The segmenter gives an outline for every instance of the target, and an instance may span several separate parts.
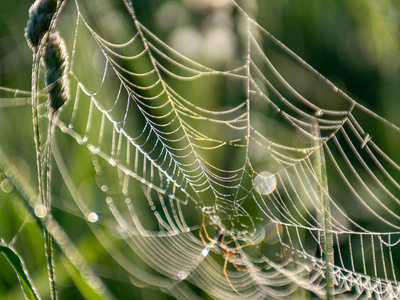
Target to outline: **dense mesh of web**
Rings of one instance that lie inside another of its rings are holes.
[[[321,195],[326,185],[319,180],[316,162],[321,148],[325,154],[329,191],[323,192],[329,200],[335,257],[333,273],[336,294],[345,294],[350,297],[371,296],[396,298],[399,294],[395,268],[400,232],[398,223],[399,167],[368,132],[373,124],[380,126],[393,138],[399,138],[399,128],[369,110],[345,94],[288,49],[232,2],[247,26],[241,35],[247,48],[243,65],[233,70],[218,71],[190,60],[172,49],[154,35],[136,17],[131,3],[123,2],[131,17],[132,37],[119,45],[104,38],[95,31],[76,1],[75,5],[76,29],[71,52],[71,67],[69,75],[76,91],[57,121],[59,128],[89,150],[96,173],[106,183],[101,186],[110,218],[105,218],[90,226],[94,233],[117,262],[141,282],[167,290],[177,296],[193,296],[190,284],[195,285],[215,297],[281,298],[303,288],[323,297],[325,293],[325,264],[321,236],[325,235]],[[242,103],[225,110],[208,109],[192,102],[190,91],[200,80],[215,79],[243,86],[244,94]],[[87,218],[95,209],[81,199],[59,156],[56,160],[65,181],[81,212]],[[286,65],[311,81],[322,91],[323,102],[316,96],[304,97],[294,75],[287,72]],[[81,65],[92,55],[100,55],[105,63],[100,75],[87,80]],[[263,170],[271,173],[277,182],[277,189],[266,195],[260,194],[254,183]],[[158,229],[147,229],[136,206],[146,200]],[[156,274],[142,270],[131,261],[132,252],[152,268]],[[113,232],[122,238],[125,251],[108,242],[107,232]],[[112,192],[108,189],[116,177],[106,177],[114,170],[118,176],[119,192]],[[229,152],[232,164],[221,163],[213,157],[224,157]],[[265,241],[255,245],[249,244],[265,233]],[[80,49],[80,43],[92,43],[94,49]],[[268,235],[272,235],[278,243],[268,244]],[[365,221],[371,219],[377,227],[371,229]],[[174,83],[187,83],[183,92]],[[220,240],[223,235],[229,246]],[[201,216],[194,222],[194,214]]]

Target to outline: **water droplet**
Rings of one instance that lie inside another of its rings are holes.
[[[183,280],[184,280],[189,276],[189,272],[186,270],[180,270],[178,273],[178,277]]]
[[[108,161],[111,166],[116,166],[117,165],[117,161],[113,158],[110,158]]]
[[[83,138],[79,140],[78,139],[78,143],[81,145],[85,144],[88,140],[87,137],[85,137]]]
[[[201,252],[201,254],[203,257],[207,256],[210,250],[210,248],[209,247],[205,247]]]
[[[13,186],[10,181],[7,178],[3,180],[0,185],[1,189],[4,193],[9,193],[13,190]]]
[[[106,185],[102,185],[101,188],[102,191],[105,192],[108,190],[108,186]]]
[[[44,218],[47,214],[47,208],[42,204],[37,204],[34,209],[34,212],[36,216],[40,218]]]
[[[87,218],[89,219],[87,220],[93,223],[97,222],[99,218],[97,214],[98,213],[92,212],[90,213],[89,213]]]
[[[90,144],[88,146],[89,151],[93,153],[94,154],[95,153],[96,147]]]
[[[254,186],[257,191],[258,192],[263,195],[267,195],[271,193],[276,189],[277,185],[277,181],[274,175],[268,172],[263,172],[258,175],[257,176],[254,181]]]
[[[315,112],[315,116],[320,117],[324,115],[322,114],[324,114],[322,110],[319,110]]]
[[[308,153],[308,149],[299,149],[299,152],[306,154]]]

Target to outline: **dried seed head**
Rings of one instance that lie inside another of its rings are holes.
[[[34,51],[37,49],[43,36],[49,31],[50,24],[53,17],[56,12],[57,8],[57,0],[36,0],[29,10],[29,18],[27,22],[27,26],[25,29],[25,36],[31,49]]]
[[[49,98],[49,105],[54,114],[68,99],[69,95],[69,81],[67,76],[68,66],[68,56],[64,40],[60,36],[58,32],[54,32],[49,35],[49,39],[44,51],[43,59],[46,70],[45,79],[45,83],[47,87]]]

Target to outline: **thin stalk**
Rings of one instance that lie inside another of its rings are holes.
[[[31,96],[32,104],[32,109],[34,138],[36,154],[37,164],[38,177],[39,195],[39,201],[44,202],[45,197],[44,196],[44,183],[42,179],[42,168],[41,161],[42,157],[41,152],[41,145],[39,127],[39,120],[38,105],[39,107],[38,94],[39,68],[40,60],[39,49],[33,53],[32,79],[32,98]]]
[[[334,298],[334,269],[333,271],[334,264],[333,245],[332,228],[330,208],[328,185],[325,158],[323,146],[320,135],[318,124],[314,124],[313,126],[314,148],[316,149],[315,154],[315,167],[317,180],[316,184],[318,191],[318,195],[320,202],[319,209],[320,207],[320,212],[318,218],[322,227],[320,238],[320,241],[322,246],[326,269],[325,268],[326,292],[326,299],[330,300]]]
[[[41,145],[39,121],[39,111],[38,87],[40,68],[40,54],[42,47],[40,46],[33,54],[32,79],[32,107],[34,139],[35,145],[37,165],[39,196],[40,201],[47,209],[46,215],[43,221],[46,224],[51,218],[51,203],[49,195],[50,193],[49,177],[51,177],[51,168],[50,164],[47,160],[43,163],[47,165],[47,194],[45,188],[44,173],[45,166],[42,167],[42,160]],[[57,297],[55,282],[54,266],[53,261],[52,236],[47,230],[43,230],[45,242],[45,251],[48,273],[49,277],[50,295],[52,300],[56,299]],[[49,125],[49,135],[51,130]]]
[[[51,142],[53,131],[53,115],[50,111],[50,119],[48,129],[47,153],[47,157],[45,163],[47,166],[47,180],[46,184],[47,192],[46,190],[47,201],[46,206],[47,212],[47,216],[46,222],[52,222],[52,216],[51,211],[52,207],[51,190],[52,166],[51,160],[52,156],[51,147]],[[50,234],[48,230],[45,230],[46,248],[46,259],[48,267],[49,283],[50,284],[51,296],[52,299],[57,299],[57,292],[55,283],[54,262],[53,239],[52,235]]]
[[[53,3],[36,2],[39,4],[32,6],[32,12],[30,9],[30,18],[27,29],[26,36],[29,44],[33,50],[32,83],[32,109],[34,137],[36,153],[39,191],[39,200],[47,210],[43,220],[44,225],[49,225],[52,220],[51,211],[51,147],[50,149],[52,130],[52,122],[54,115],[50,115],[50,120],[48,128],[48,143],[46,147],[47,152],[42,166],[42,159],[40,133],[39,120],[39,112],[38,85],[39,79],[41,54],[44,47],[47,43],[49,34],[55,26],[59,15],[67,0],[57,0],[57,7],[53,13],[52,7],[45,7],[41,5],[50,5]],[[52,300],[57,299],[53,259],[53,239],[51,233],[44,229],[45,248],[46,260],[48,269],[50,290],[50,295]],[[48,28],[46,28],[49,14],[53,14]],[[39,23],[32,26],[32,22]],[[43,11],[48,12],[43,15]],[[44,178],[47,177],[46,184]]]

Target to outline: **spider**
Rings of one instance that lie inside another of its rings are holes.
[[[241,271],[246,272],[248,268],[244,268],[238,265],[243,264],[243,260],[240,256],[239,250],[243,249],[243,248],[255,244],[249,243],[233,248],[227,245],[235,241],[233,239],[227,242],[225,240],[224,229],[219,224],[217,228],[216,238],[213,239],[209,236],[205,226],[205,216],[203,213],[203,221],[199,231],[199,235],[202,241],[206,248],[210,249],[216,245],[221,252],[225,261],[223,268],[223,272],[226,278],[229,285],[237,294],[241,295],[232,284],[227,274],[227,270],[228,262],[234,266],[237,271]],[[202,231],[204,231],[206,239],[203,237]],[[205,242],[207,238],[210,243]]]

